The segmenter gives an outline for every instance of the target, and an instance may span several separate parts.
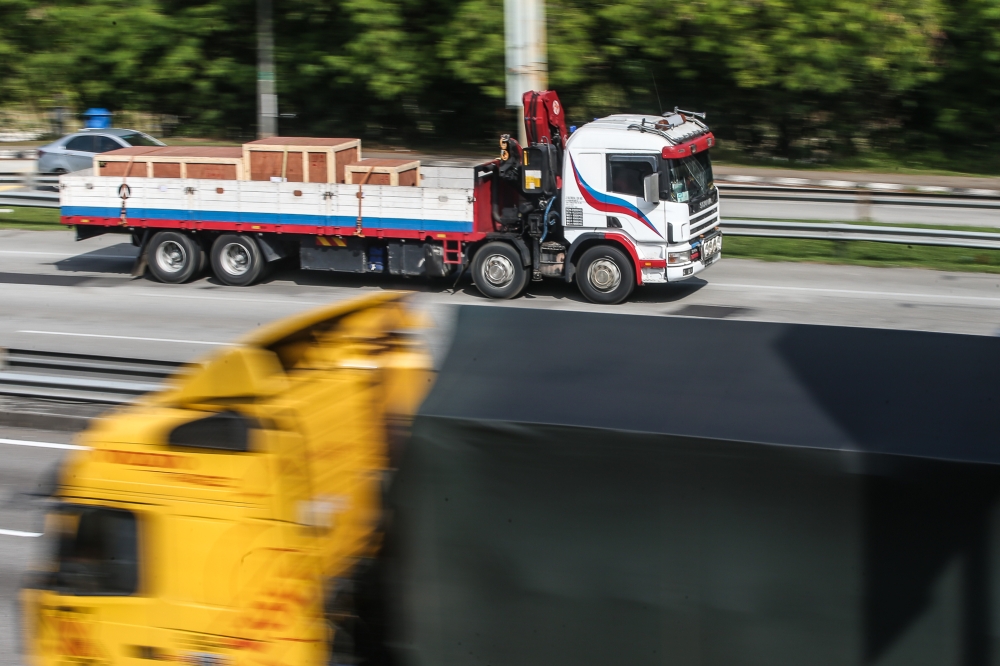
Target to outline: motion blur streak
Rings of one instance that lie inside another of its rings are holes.
[[[85,450],[87,447],[69,444],[23,440],[0,438],[0,444],[44,448],[75,450]]]

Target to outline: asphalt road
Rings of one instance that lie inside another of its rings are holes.
[[[316,306],[386,289],[413,291],[414,300],[441,328],[431,339],[439,355],[447,343],[446,325],[455,304],[570,309],[663,316],[726,317],[736,319],[912,329],[983,335],[1000,335],[1000,275],[747,261],[724,258],[700,278],[685,283],[639,288],[626,304],[610,307],[586,303],[574,287],[555,281],[532,285],[524,297],[505,302],[487,301],[466,280],[453,294],[450,283],[280,270],[264,283],[250,288],[229,288],[205,277],[186,285],[164,285],[128,276],[135,250],[122,236],[107,236],[76,243],[71,232],[36,232],[0,230],[0,346],[191,361],[263,323]],[[28,495],[43,482],[46,472],[66,454],[66,450],[0,441],[0,604],[0,664],[19,664],[15,640],[15,593],[29,562],[40,557],[45,539],[28,535],[40,532],[42,505]],[[72,440],[68,434],[0,428],[0,440],[64,443]],[[539,331],[540,344],[556,344]],[[623,326],[621,344],[628,344],[628,332]]]
[[[641,287],[623,305],[607,307],[585,303],[575,287],[555,280],[530,285],[527,294],[511,301],[488,301],[466,279],[453,294],[450,281],[429,281],[279,269],[264,283],[248,288],[225,287],[207,276],[186,285],[166,285],[129,277],[135,250],[124,236],[110,235],[75,243],[71,232],[0,231],[0,347],[47,349],[188,361],[264,323],[316,306],[385,289],[405,289],[436,318],[453,304],[581,309],[609,313],[726,317],[742,319],[899,328],[991,335],[1000,333],[1000,275],[765,262],[724,258],[699,277],[682,283]]]

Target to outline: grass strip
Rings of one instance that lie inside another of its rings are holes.
[[[723,255],[728,257],[749,258],[767,261],[805,262],[845,265],[857,265],[879,267],[907,267],[939,270],[990,273],[1000,273],[1000,250],[909,245],[866,241],[857,241],[765,238],[726,236],[723,245]]]
[[[0,228],[13,229],[46,230],[66,229],[67,227],[59,223],[60,217],[60,212],[58,208],[52,208],[9,206],[0,205],[0,211],[10,210],[12,212],[0,212],[0,224]]]

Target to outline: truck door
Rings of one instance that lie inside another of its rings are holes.
[[[644,178],[657,172],[657,155],[645,154],[622,154],[608,154],[607,159],[607,181],[606,211],[609,218],[608,226],[616,226],[616,222],[634,238],[638,240],[655,241],[665,240],[662,210],[659,203],[647,203],[644,198]]]
[[[56,558],[47,582],[28,596],[35,607],[30,620],[33,626],[31,651],[38,657],[37,664],[148,664],[153,653],[149,643],[149,599],[140,596],[140,527],[136,513],[127,510],[95,506],[67,505],[51,515],[48,527],[56,532]]]

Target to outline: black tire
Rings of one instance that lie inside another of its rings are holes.
[[[254,238],[238,234],[225,234],[218,237],[213,244],[210,254],[213,273],[224,284],[232,286],[250,286],[263,277],[266,262],[258,245]]]
[[[161,282],[173,284],[180,284],[188,281],[198,274],[204,265],[204,250],[196,240],[185,234],[173,231],[162,231],[156,233],[149,241],[146,251],[146,259],[149,270],[155,279]]]
[[[626,254],[613,246],[599,245],[585,251],[579,261],[575,275],[579,290],[588,301],[601,304],[616,304],[625,300],[631,293],[635,285],[635,275],[632,262]]]
[[[475,285],[482,294],[488,297],[498,299],[510,299],[521,293],[526,285],[528,275],[523,265],[521,256],[517,249],[508,243],[496,241],[488,243],[479,249],[472,262],[472,274]]]

